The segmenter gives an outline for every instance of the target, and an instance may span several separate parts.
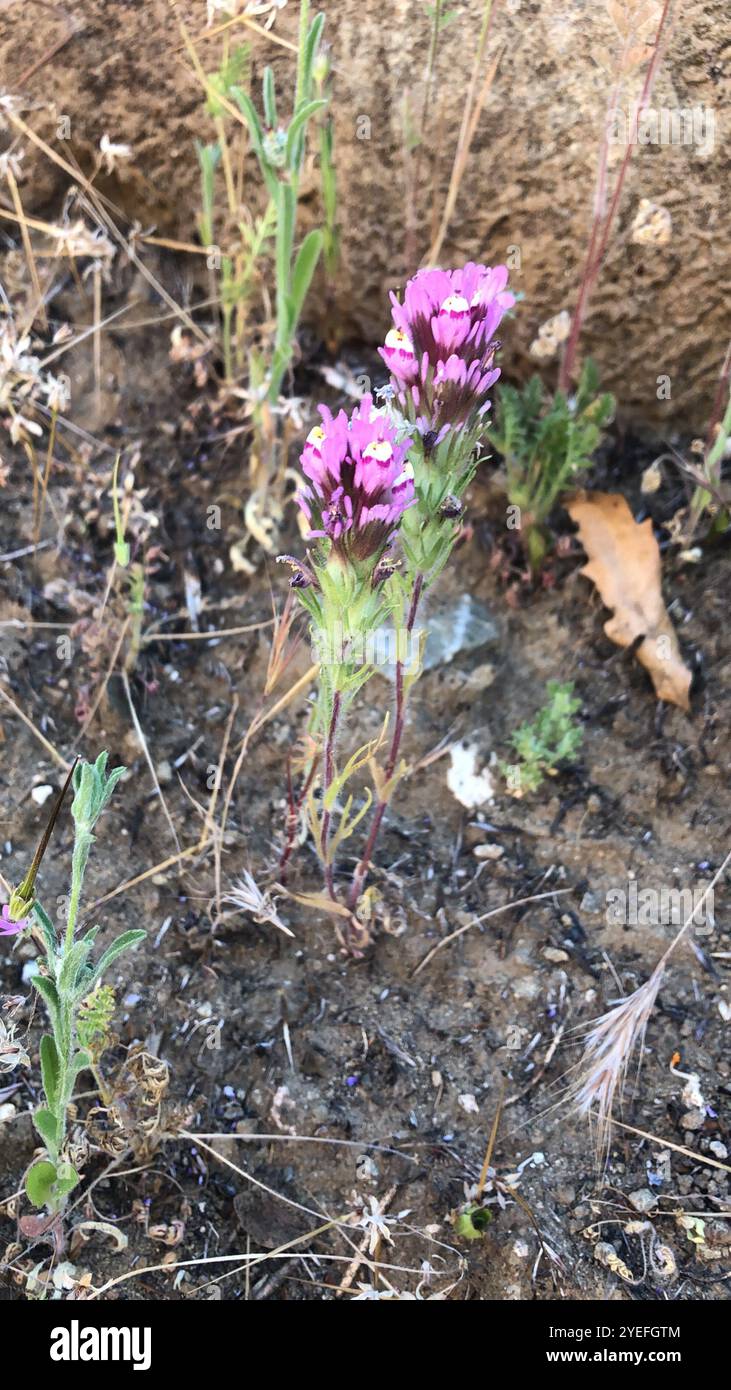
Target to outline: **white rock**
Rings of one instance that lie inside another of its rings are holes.
[[[43,784],[33,788],[31,794],[32,798],[36,804],[42,807],[54,791],[53,785]]]
[[[454,796],[465,808],[472,810],[484,805],[494,799],[494,784],[487,768],[478,771],[479,749],[476,745],[456,744],[450,750],[451,766],[447,774],[447,786]]]

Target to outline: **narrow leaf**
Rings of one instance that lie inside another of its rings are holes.
[[[40,1136],[51,1151],[55,1153],[58,1143],[58,1121],[49,1109],[41,1108],[33,1115],[33,1122]]]
[[[60,1068],[57,1049],[53,1037],[49,1035],[44,1035],[41,1040],[40,1047],[40,1059],[43,1087],[46,1098],[50,1106],[55,1106],[58,1098],[58,1088]]]
[[[327,101],[323,99],[315,99],[302,105],[295,113],[288,129],[285,153],[285,159],[287,167],[296,169],[300,167],[301,161],[301,152],[299,146],[299,136],[313,115],[319,110],[327,106]]]
[[[94,967],[91,983],[92,985],[103,976],[105,972],[117,957],[126,950],[135,946],[145,939],[146,934],[144,930],[134,929],[123,933],[108,947]]]
[[[314,229],[307,236],[301,246],[296,260],[292,278],[293,330],[297,324],[323,247],[323,235],[319,229]]]

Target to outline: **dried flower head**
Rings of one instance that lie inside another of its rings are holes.
[[[374,407],[371,395],[366,395],[349,419],[342,409],[335,418],[326,406],[320,406],[323,424],[310,431],[301,458],[302,468],[309,482],[298,493],[297,499],[310,527],[309,539],[329,539],[333,544],[333,552],[341,559],[363,560],[380,557],[395,533],[403,513],[415,500],[413,476],[407,457],[412,440],[399,438],[397,429],[387,415]]]
[[[606,1153],[614,1104],[618,1090],[621,1097],[628,1066],[638,1045],[641,1059],[646,1029],[664,974],[660,964],[645,983],[598,1018],[591,1026],[585,1038],[583,1054],[569,1088],[569,1104],[582,1116],[595,1119],[597,1126],[597,1146],[600,1154]]]
[[[566,341],[569,335],[571,327],[571,317],[567,310],[562,310],[540,326],[537,337],[532,342],[529,349],[531,355],[535,360],[542,361],[551,360],[555,355],[560,345]]]
[[[631,240],[634,244],[665,245],[671,240],[672,232],[672,220],[670,212],[664,207],[643,198],[640,202],[631,229]]]
[[[261,890],[249,871],[243,870],[242,877],[232,885],[230,892],[222,900],[229,903],[236,909],[254,917],[258,924],[269,923],[289,937],[293,937],[294,933],[281,921],[276,908],[276,901],[268,890]]]
[[[132,148],[126,144],[112,142],[105,132],[101,138],[99,148],[101,157],[105,170],[109,174],[114,172],[119,161],[130,159],[133,153]]]

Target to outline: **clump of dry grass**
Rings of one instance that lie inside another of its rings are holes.
[[[607,1156],[614,1106],[618,1093],[621,1100],[628,1068],[632,1058],[639,1049],[638,1068],[641,1063],[647,1026],[671,956],[689,932],[698,914],[731,861],[731,850],[646,981],[634,991],[609,1009],[591,1024],[586,1032],[582,1056],[575,1069],[564,1101],[575,1111],[596,1124],[598,1154]]]
[[[646,1030],[664,975],[664,965],[662,961],[645,983],[594,1021],[585,1037],[583,1054],[574,1079],[569,1088],[569,1103],[578,1114],[596,1123],[597,1147],[600,1154],[605,1154],[608,1147],[612,1114],[617,1093],[622,1094],[629,1064],[639,1045],[641,1060]]]

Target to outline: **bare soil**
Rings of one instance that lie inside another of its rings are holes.
[[[387,818],[374,877],[385,905],[361,960],[343,953],[329,917],[282,896],[278,908],[295,939],[237,913],[211,924],[215,883],[211,852],[159,872],[94,909],[91,904],[177,852],[133,727],[120,678],[115,675],[79,748],[89,757],[104,747],[130,769],[101,825],[87,881],[87,910],[105,934],[143,924],[148,942],[115,969],[117,1042],[100,1064],[109,1085],[117,1075],[119,1124],[103,1113],[86,1074],[73,1137],[84,1157],[84,1188],[68,1225],[91,1219],[114,1223],[130,1242],[119,1254],[99,1229],[74,1237],[64,1256],[96,1286],[135,1270],[108,1297],[331,1299],[353,1248],[334,1230],[308,1240],[323,1262],[270,1259],[245,1276],[235,1263],[142,1272],[168,1262],[270,1250],[355,1209],[357,1199],[390,1196],[394,1244],[380,1249],[385,1264],[434,1270],[432,1286],[457,1299],[724,1299],[730,1270],[728,1172],[709,1145],[728,1140],[731,1073],[720,1001],[728,1002],[727,885],[716,886],[716,931],[704,942],[705,966],[687,949],[673,963],[651,1021],[639,1085],[628,1087],[621,1118],[658,1141],[618,1128],[602,1172],[587,1125],[556,1104],[580,1046],[575,1030],[648,976],[673,928],[607,925],[604,894],[634,877],[644,887],[688,887],[709,881],[727,851],[731,826],[728,729],[731,710],[731,639],[726,621],[731,554],[727,545],[682,569],[668,552],[666,596],[695,678],[691,716],[657,704],[644,672],[603,635],[604,609],[579,572],[581,553],[571,540],[544,588],[510,585],[497,564],[502,502],[486,476],[472,489],[469,531],[433,604],[468,591],[488,605],[502,630],[500,643],[425,674],[413,694],[405,753],[416,764]],[[28,464],[17,449],[0,513],[2,687],[58,751],[68,759],[112,652],[84,641],[89,614],[102,600],[111,558],[109,479],[115,451],[140,449],[135,482],[155,518],[143,626],[187,632],[185,574],[201,583],[203,630],[267,622],[286,591],[282,571],[262,560],[253,578],[230,570],[228,547],[241,536],[248,438],[168,355],[168,324],[133,340],[109,331],[102,399],[74,399],[97,443],[67,437],[58,448],[42,549],[12,559],[33,537]],[[131,681],[132,694],[181,848],[196,845],[233,702],[237,697],[225,777],[263,691],[270,627],[230,638],[145,643]],[[458,737],[507,758],[510,734],[542,705],[548,678],[575,680],[585,737],[579,762],[521,801],[508,796],[496,771],[496,800],[476,813],[463,809],[446,785],[449,756],[425,757]],[[285,822],[287,756],[305,730],[308,705],[301,697],[252,740],[236,789],[223,856],[224,888],[247,868],[260,883],[275,881]],[[40,1016],[21,971],[36,947],[4,940],[0,949],[0,994],[28,996],[19,1018],[33,1065],[4,1077],[16,1115],[0,1124],[0,1220],[6,1297],[27,1297],[27,1271],[52,1253],[19,1237],[12,1201],[35,1147],[29,1112],[38,1097]],[[0,709],[3,876],[18,882],[45,823],[31,788],[63,779],[37,738],[4,703]],[[484,1241],[458,1240],[449,1218],[478,1176],[501,1093],[505,1101],[493,1162],[499,1179],[518,1173],[519,1202],[496,1203]],[[637,481],[654,448],[617,432],[593,481],[623,491],[661,527],[682,499],[674,472],[653,497],[641,499]],[[65,894],[72,831],[66,815],[43,865],[41,894],[50,908]],[[350,744],[376,734],[390,693],[380,676],[367,686]],[[460,926],[514,900],[555,889],[557,894],[474,925],[415,973],[429,951]],[[317,859],[307,843],[297,850],[288,886],[294,894],[319,890]],[[700,1128],[688,1129],[677,1053],[680,1072],[697,1074],[707,1108]],[[322,397],[315,344],[294,392]],[[706,1244],[695,1245],[677,1222],[683,1212],[703,1215]],[[57,628],[21,624],[72,624],[73,661],[59,659]],[[304,639],[281,684],[282,693],[310,664]],[[658,1202],[640,1219],[628,1195],[651,1186]],[[595,1257],[597,1240],[614,1244],[622,1268],[610,1269]],[[226,1135],[209,1149],[180,1136],[180,1129]],[[299,547],[293,509],[287,511],[281,548]],[[309,1216],[250,1183],[240,1170],[311,1212]],[[418,1274],[390,1272],[395,1287],[414,1292]],[[209,504],[222,506],[221,530],[205,526]],[[340,863],[343,883],[360,844],[353,842]],[[347,1145],[298,1142],[292,1135],[347,1141]],[[351,368],[374,365],[354,347]],[[168,1065],[165,1087],[153,1059]]]

